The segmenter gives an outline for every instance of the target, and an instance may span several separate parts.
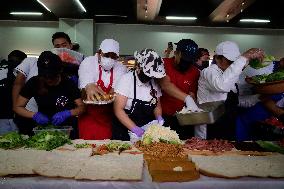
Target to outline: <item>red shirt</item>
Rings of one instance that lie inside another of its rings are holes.
[[[185,93],[193,92],[196,96],[197,91],[199,75],[200,75],[200,71],[193,65],[184,73],[179,72],[174,66],[174,58],[164,58],[164,64],[166,72],[166,74],[170,79],[172,83],[176,85],[179,89]],[[184,104],[184,102],[173,97],[169,95],[164,91],[162,91],[161,102],[163,114],[168,115],[173,115],[178,111],[179,111],[183,108]]]

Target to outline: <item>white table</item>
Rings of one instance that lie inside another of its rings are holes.
[[[143,181],[138,182],[128,181],[95,181],[83,180],[77,181],[72,179],[54,178],[50,178],[38,176],[34,177],[0,177],[0,189],[9,189],[13,188],[20,189],[73,189],[112,189],[120,189],[125,188],[134,189],[132,188],[147,189],[192,189],[190,188],[199,189],[238,189],[284,189],[284,178],[280,179],[265,178],[261,178],[245,177],[237,179],[228,179],[208,177],[201,175],[201,178],[197,180],[189,182],[170,182],[162,183],[152,182],[149,176],[147,171],[144,170]]]

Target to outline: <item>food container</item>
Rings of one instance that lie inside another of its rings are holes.
[[[254,85],[253,86],[253,91],[254,89],[255,93],[264,94],[276,94],[284,92],[284,80],[276,81],[272,82],[258,83],[254,82],[251,77],[249,77],[245,79],[247,83]]]
[[[55,48],[51,50],[53,51],[52,52],[60,57],[61,60],[66,63],[74,64],[78,65],[83,61],[84,57],[84,55],[78,52],[65,48]]]
[[[43,131],[59,131],[64,133],[68,136],[70,136],[70,134],[73,128],[71,127],[73,126],[59,126],[55,128],[50,128],[46,127],[48,128],[40,127],[35,127],[33,130],[34,133],[36,134]]]
[[[180,125],[184,126],[187,125],[209,124],[211,124],[213,123],[224,114],[225,110],[225,108],[224,101],[217,101],[215,102],[209,102],[198,105],[198,107],[205,111],[201,112],[194,112],[182,113],[180,112],[176,113],[176,116]]]

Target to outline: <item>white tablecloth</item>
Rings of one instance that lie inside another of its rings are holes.
[[[95,181],[83,180],[77,181],[72,179],[52,178],[42,177],[38,176],[34,177],[0,177],[0,189],[55,189],[120,189],[124,188],[135,189],[133,188],[142,189],[192,189],[190,188],[199,189],[264,189],[284,189],[284,179],[261,178],[245,177],[237,179],[228,179],[208,177],[201,175],[201,178],[197,180],[189,182],[170,182],[162,183],[152,182],[146,170],[144,170],[143,181],[136,182],[130,181]]]

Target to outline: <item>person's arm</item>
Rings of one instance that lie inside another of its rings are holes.
[[[85,106],[81,98],[74,100],[75,104],[76,104],[76,108],[75,108],[71,110],[69,111],[71,111],[71,115],[73,116],[77,116],[82,114],[85,110]]]
[[[126,113],[124,109],[126,105],[127,99],[127,97],[117,94],[116,95],[114,102],[114,112],[119,121],[126,127],[130,130],[134,128],[136,125],[129,117]]]
[[[14,106],[13,109],[17,114],[23,117],[29,118],[33,118],[33,117],[35,113],[35,112],[28,111],[25,107],[29,100],[29,99],[26,98],[20,95],[19,94],[17,98]]]
[[[157,105],[154,110],[154,114],[155,118],[159,118],[157,117],[162,116],[162,109],[160,101],[160,98],[158,98],[157,103]]]
[[[17,99],[21,90],[25,84],[26,78],[26,76],[22,73],[19,72],[17,75],[15,80],[14,83],[12,91],[12,94],[13,106],[17,105],[16,104]]]
[[[261,100],[263,101],[262,102],[263,104],[269,112],[271,112],[274,116],[279,117],[279,116],[284,114],[284,110],[281,108],[277,106],[275,101],[269,98],[265,98]]]

